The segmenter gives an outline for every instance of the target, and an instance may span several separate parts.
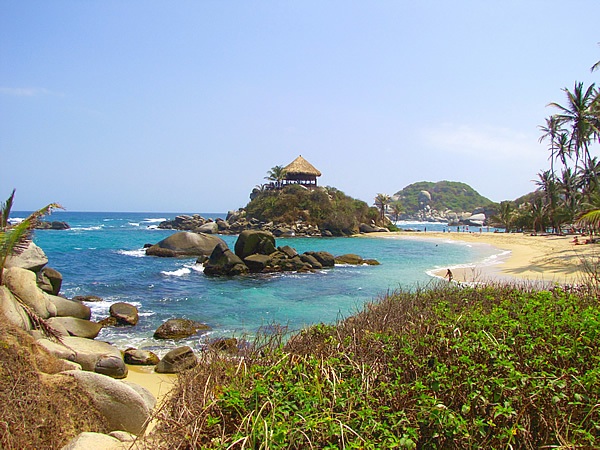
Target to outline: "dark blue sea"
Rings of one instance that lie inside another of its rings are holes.
[[[194,259],[171,259],[144,256],[143,245],[156,243],[175,231],[157,229],[158,223],[180,214],[168,213],[76,212],[56,211],[47,220],[65,221],[72,227],[68,230],[36,230],[34,240],[47,254],[50,266],[61,272],[64,280],[61,294],[69,298],[78,295],[94,295],[103,298],[102,302],[88,303],[93,312],[92,320],[99,320],[107,316],[110,305],[116,302],[127,302],[138,306],[141,321],[135,327],[104,328],[98,338],[114,343],[122,348],[130,346],[152,350],[160,354],[177,345],[187,344],[195,348],[201,347],[207,338],[222,336],[251,337],[262,327],[282,325],[293,331],[314,323],[333,323],[360,310],[363,304],[400,287],[408,289],[434,282],[431,270],[492,261],[502,252],[490,246],[435,240],[394,237],[380,238],[298,238],[278,239],[277,245],[290,245],[300,252],[325,250],[335,255],[351,253],[380,261],[380,266],[342,266],[307,274],[255,275],[231,278],[215,278],[205,276],[201,265],[196,264]],[[204,322],[212,327],[212,333],[176,343],[153,340],[152,336],[156,328],[168,318],[182,317]],[[443,231],[443,224],[404,223],[402,227],[417,230]],[[237,236],[222,236],[231,248]],[[225,214],[200,214],[207,218],[225,217]],[[12,218],[26,217],[27,213],[13,212]],[[422,231],[413,234],[426,239],[426,233]]]

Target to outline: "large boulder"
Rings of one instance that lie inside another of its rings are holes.
[[[355,254],[346,254],[335,257],[335,262],[338,264],[361,265],[365,264],[366,265],[379,265],[379,262],[373,259],[364,259],[360,256]]]
[[[60,345],[48,345],[45,341],[42,345],[52,353],[59,357],[56,353],[61,352],[65,353],[70,356],[66,358],[81,365],[82,369],[86,371],[94,371],[98,368],[105,374],[115,378],[124,378],[127,374],[127,368],[123,360],[119,349],[108,343],[101,341],[69,336],[62,338],[63,350]],[[107,366],[111,365],[111,372],[107,373]]]
[[[142,397],[136,389],[125,383],[100,374],[82,371],[64,371],[58,376],[68,376],[74,378],[78,386],[89,395],[94,405],[105,417],[110,431],[123,430],[138,435],[143,433],[149,421],[154,405],[149,405],[147,399],[153,396],[149,393]]]
[[[259,273],[265,270],[272,262],[272,258],[268,255],[254,254],[246,257],[244,260],[245,265],[249,268],[250,272]]]
[[[47,299],[52,303],[53,303],[56,309],[56,316],[63,317],[73,317],[81,319],[88,320],[91,318],[91,308],[79,302],[67,299],[53,295],[47,294]]]
[[[102,328],[101,324],[73,317],[53,317],[46,320],[52,327],[61,330],[63,329],[67,331],[68,335],[73,336],[90,339],[94,339],[98,334]]]
[[[253,254],[258,254],[267,255],[276,252],[275,239],[272,233],[264,231],[246,230],[239,234],[239,236],[235,244],[234,250],[236,255],[243,260],[245,258]]]
[[[41,270],[48,262],[48,259],[43,250],[31,241],[29,245],[24,251],[18,255],[12,255],[7,257],[4,267],[6,268],[17,267],[37,272]]]
[[[146,249],[146,255],[152,256],[173,257],[190,257],[209,256],[217,245],[221,243],[227,245],[220,237],[203,233],[195,233],[183,231],[174,234],[153,245]]]
[[[46,319],[50,317],[56,316],[57,311],[55,306],[48,298],[47,294],[38,288],[36,281],[36,274],[29,270],[18,267],[12,267],[4,270],[3,277],[3,281],[10,291],[37,314],[41,319]]]
[[[192,349],[188,346],[182,346],[169,351],[161,360],[154,370],[159,373],[176,373],[195,367],[198,362],[197,358]]]
[[[133,305],[123,302],[118,302],[111,305],[109,309],[111,317],[115,317],[117,325],[136,325],[139,319],[138,309]]]
[[[239,257],[231,251],[225,243],[217,245],[214,249],[209,258],[204,264],[204,273],[207,275],[226,275],[233,276],[248,273],[249,269]]]
[[[155,331],[154,336],[155,339],[182,339],[194,335],[199,331],[206,331],[211,329],[208,325],[188,319],[178,318],[168,320],[164,323]]]
[[[28,315],[9,289],[5,286],[0,286],[0,312],[8,322],[21,329],[28,331],[32,329],[32,325]]]
[[[49,267],[45,267],[37,274],[37,283],[40,288],[45,292],[49,294],[57,296],[59,294],[62,284],[63,279],[61,273],[54,269]]]
[[[213,234],[217,234],[219,230],[219,227],[217,223],[213,222],[209,222],[197,228],[196,232],[202,233]]]
[[[160,359],[154,352],[143,350],[133,348],[129,348],[124,351],[124,360],[126,364],[135,365],[157,365]]]

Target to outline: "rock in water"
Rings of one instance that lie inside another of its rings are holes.
[[[164,323],[155,331],[154,336],[155,339],[182,339],[193,335],[202,330],[210,330],[209,326],[205,324],[187,319],[177,318],[179,319],[169,319]]]
[[[146,249],[146,255],[152,256],[173,257],[190,257],[209,256],[217,245],[221,243],[226,245],[224,241],[218,236],[201,233],[183,232],[178,232],[157,243]]]
[[[207,275],[228,275],[233,276],[248,273],[249,269],[239,257],[231,251],[225,243],[217,245],[211,254],[209,259],[204,264],[204,273]]]
[[[138,311],[136,307],[130,304],[122,302],[119,302],[111,305],[109,310],[112,317],[116,318],[117,324],[122,325],[136,325],[139,319]]]
[[[235,244],[234,250],[236,255],[243,260],[245,257],[255,254],[267,255],[276,252],[275,239],[272,233],[263,231],[245,230],[239,236]]]

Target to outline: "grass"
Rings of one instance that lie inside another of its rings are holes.
[[[0,448],[5,450],[30,449],[60,449],[72,438],[84,431],[105,432],[106,428],[103,416],[94,408],[89,399],[76,386],[74,381],[68,377],[53,377],[49,375],[62,370],[60,361],[42,352],[34,345],[33,340],[28,334],[9,325],[0,313]]]
[[[200,366],[181,375],[173,392],[160,411],[154,445],[160,448],[270,449],[281,448],[364,448],[572,448],[593,447],[600,432],[600,307],[593,292],[560,290],[537,291],[524,286],[498,285],[467,287],[441,284],[432,288],[390,294],[367,306],[360,313],[334,325],[316,325],[286,339],[282,334],[266,335],[236,356],[207,350]]]

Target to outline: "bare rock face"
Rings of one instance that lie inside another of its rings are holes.
[[[21,329],[28,331],[32,329],[31,321],[21,305],[6,286],[0,286],[0,312],[8,321],[10,323]]]
[[[91,310],[88,306],[76,301],[65,299],[65,298],[47,294],[47,298],[53,303],[56,308],[56,315],[60,317],[73,317],[81,319],[88,320],[91,318]]]
[[[62,284],[63,279],[61,274],[56,270],[49,267],[44,267],[39,273],[38,271],[37,280],[38,286],[45,292],[49,294],[57,296],[59,294]]]
[[[209,256],[217,245],[221,243],[226,244],[220,237],[208,234],[187,232],[176,233],[157,243],[146,249],[146,255],[150,256],[173,257],[192,257]]]

